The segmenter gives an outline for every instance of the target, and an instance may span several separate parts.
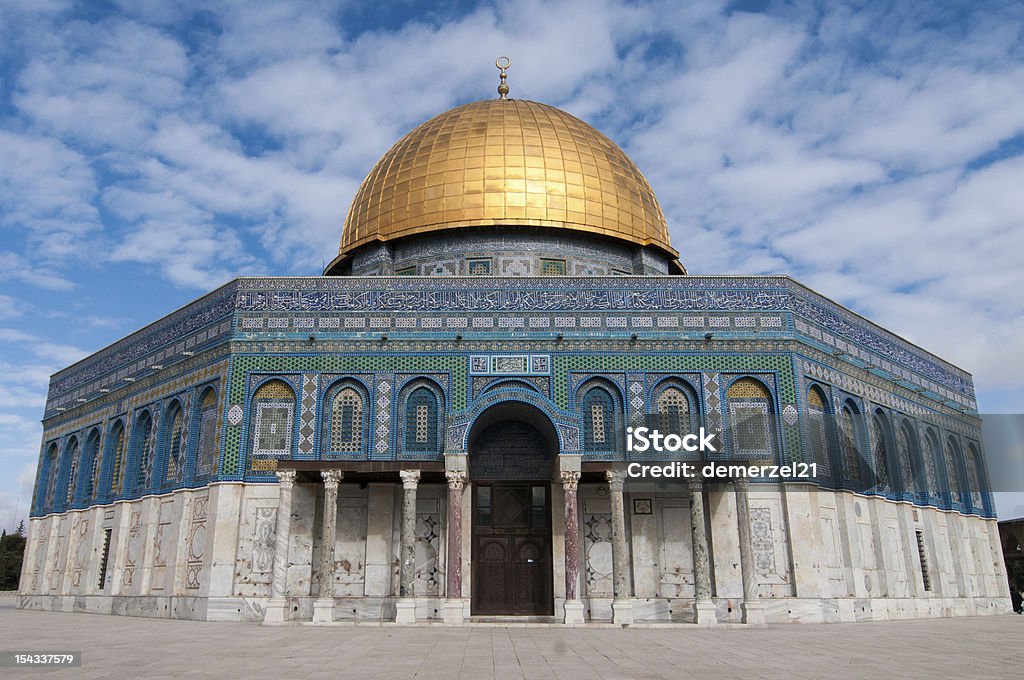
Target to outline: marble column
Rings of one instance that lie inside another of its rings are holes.
[[[464,616],[464,603],[462,597],[462,498],[466,475],[462,470],[447,470],[448,496],[446,583],[446,598],[443,608],[443,620],[447,623],[462,623]]]
[[[741,573],[743,588],[743,622],[749,624],[756,625],[765,623],[764,606],[759,600],[758,589],[758,576],[755,563],[751,538],[751,526],[749,504],[749,482],[746,478],[734,480],[734,486],[736,497],[737,518]]]
[[[282,624],[287,621],[288,611],[288,604],[286,596],[292,503],[293,489],[296,477],[296,470],[281,470],[276,473],[279,486],[279,497],[276,522],[274,555],[271,588],[271,597],[266,606],[264,624]]]
[[[629,572],[630,567],[625,528],[624,497],[623,491],[626,471],[616,470],[608,470],[605,475],[609,484],[611,500],[613,577],[613,624],[628,625],[633,622]]]
[[[396,605],[396,623],[415,623],[416,619],[413,585],[415,574],[415,540],[417,497],[417,489],[421,473],[418,469],[400,471],[403,487],[400,562],[400,598]]]
[[[579,597],[579,540],[577,490],[580,472],[573,470],[562,470],[559,475],[563,486],[564,496],[565,530],[564,535],[565,567],[565,590],[564,623],[568,625],[584,624],[584,606]]]
[[[709,563],[709,554],[705,522],[703,495],[704,482],[700,479],[687,479],[690,495],[691,542],[692,546],[695,590],[695,602],[694,606],[695,622],[699,625],[715,625],[717,621],[715,606],[711,598]]]
[[[324,499],[320,546],[319,595],[314,604],[313,623],[333,623],[335,557],[338,485],[344,474],[341,470],[325,470],[320,472],[324,485]]]

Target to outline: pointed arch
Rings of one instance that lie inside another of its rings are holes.
[[[368,397],[365,388],[357,381],[344,379],[334,384],[328,389],[324,402],[328,410],[324,422],[324,427],[321,439],[321,448],[324,452],[340,454],[363,454],[366,450],[369,424],[367,414]]]
[[[897,430],[897,457],[899,469],[899,488],[906,498],[912,498],[921,488],[921,481],[919,477],[920,468],[918,461],[917,448],[918,450],[917,438],[913,427],[909,419],[903,417]]]
[[[124,480],[127,463],[126,428],[123,419],[117,419],[112,426],[107,441],[107,451],[106,456],[111,458],[111,471],[109,492],[112,497],[116,497],[122,494],[124,490]]]
[[[262,384],[253,395],[252,402],[253,423],[252,450],[254,456],[279,458],[292,456],[295,402],[296,398],[294,389],[282,379],[272,379]]]
[[[99,494],[99,482],[102,463],[100,452],[100,445],[101,437],[99,427],[92,429],[87,438],[83,458],[85,464],[84,469],[86,473],[85,486],[82,497],[86,501],[93,501]]]
[[[400,428],[398,443],[402,454],[416,455],[441,454],[443,443],[441,432],[444,394],[437,382],[424,378],[418,378],[404,385],[399,396],[399,418]]]
[[[699,410],[696,396],[689,385],[679,380],[670,378],[658,384],[653,393],[653,397],[655,413],[655,426],[663,434],[676,434],[681,436],[696,430],[697,426]]]
[[[132,458],[136,461],[134,482],[131,491],[136,494],[141,493],[151,488],[153,481],[153,457],[155,446],[155,432],[153,415],[149,409],[144,409],[136,421],[132,438],[133,448]]]
[[[217,390],[212,386],[208,386],[200,392],[193,420],[193,431],[198,432],[195,448],[192,454],[194,460],[193,473],[193,479],[200,481],[207,480],[216,474],[219,429],[218,425],[219,417]]]
[[[55,441],[48,446],[45,462],[45,477],[42,483],[44,491],[42,501],[43,511],[49,511],[53,509],[56,495],[58,468],[58,446]]]
[[[63,508],[69,508],[74,504],[76,487],[78,482],[78,474],[80,462],[80,450],[79,441],[77,436],[72,436],[67,443],[65,450],[65,455],[68,472],[63,495]]]
[[[161,447],[165,461],[162,484],[166,486],[179,483],[183,480],[185,464],[185,443],[183,439],[185,433],[184,422],[185,415],[183,405],[180,399],[174,398],[162,420],[162,436]]]
[[[731,383],[727,391],[727,398],[732,449],[734,455],[745,458],[774,460],[776,451],[773,422],[774,406],[771,392],[763,382],[751,377],[741,377]]]
[[[843,480],[850,482],[861,482],[863,477],[862,466],[862,454],[861,444],[863,440],[861,414],[855,402],[851,399],[847,399],[843,402],[840,412],[840,433],[841,457]]]
[[[969,494],[972,510],[979,513],[984,512],[984,504],[983,491],[981,481],[983,477],[979,466],[981,462],[980,454],[975,444],[971,441],[968,445],[965,463],[967,474],[967,481]]]
[[[922,441],[921,454],[924,473],[927,502],[936,503],[940,500],[939,469],[939,458],[941,451],[935,431],[932,427],[928,426],[925,430],[925,434]]]
[[[960,507],[964,503],[961,495],[963,488],[960,471],[960,447],[953,435],[949,435],[946,440],[945,445],[945,455],[946,487],[948,491],[951,503],[955,506]]]
[[[828,407],[829,401],[822,388],[818,385],[813,385],[808,389],[806,419],[810,458],[816,465],[818,477],[823,480],[829,480],[832,476],[832,466],[830,458],[829,435],[829,425],[830,413]]]
[[[872,436],[872,458],[875,480],[874,486],[880,491],[884,493],[892,491],[892,482],[890,470],[891,444],[890,429],[888,419],[882,409],[876,409],[871,418]]]
[[[622,410],[618,390],[606,381],[594,378],[581,386],[577,393],[577,400],[582,427],[582,449],[584,454],[591,453],[619,454],[623,451],[622,440],[624,432],[622,425]]]

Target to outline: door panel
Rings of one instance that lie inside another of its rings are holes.
[[[513,483],[474,484],[473,543],[473,592],[471,609],[474,614],[540,615],[553,613],[551,555],[550,494],[546,484]]]

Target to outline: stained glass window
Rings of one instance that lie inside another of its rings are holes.
[[[966,466],[972,508],[977,511],[983,510],[983,501],[978,464],[979,457],[973,444],[968,447]]]
[[[44,498],[44,507],[47,509],[52,509],[56,493],[57,477],[58,471],[57,467],[58,455],[58,450],[55,444],[50,447],[47,456],[46,479],[46,484]]]
[[[875,413],[872,419],[873,459],[877,486],[883,490],[888,490],[890,486],[888,459],[887,428],[881,414]]]
[[[925,474],[926,486],[927,492],[930,499],[938,499],[939,495],[938,475],[937,466],[937,457],[939,450],[936,443],[933,431],[929,428],[924,436],[922,455]]]
[[[828,449],[828,438],[826,421],[827,415],[824,396],[818,387],[811,387],[808,393],[807,419],[809,440],[809,445],[812,461],[816,463],[818,476],[825,478],[831,477],[831,464]]]
[[[588,451],[612,451],[616,449],[615,443],[616,439],[615,428],[616,423],[615,412],[615,403],[610,393],[602,387],[593,387],[585,392],[581,409],[583,420],[584,449]]]
[[[658,430],[663,434],[673,433],[679,435],[685,434],[690,430],[691,425],[689,401],[685,393],[679,387],[666,387],[657,398]]]
[[[123,423],[118,421],[115,425],[111,433],[111,440],[112,442],[110,450],[113,456],[113,467],[110,491],[112,495],[116,496],[122,494],[125,468],[125,457],[126,453],[125,438],[125,429]]]
[[[411,392],[406,400],[404,430],[404,450],[420,452],[436,452],[440,450],[438,416],[438,398],[429,388],[422,386],[416,388]]]
[[[140,421],[136,428],[136,447],[139,452],[138,459],[138,471],[135,482],[135,491],[139,492],[152,486],[153,456],[154,440],[153,435],[152,418],[148,411],[142,414]]]
[[[957,461],[959,457],[957,447],[953,438],[948,438],[945,449],[945,457],[948,486],[952,503],[961,503],[960,493],[959,472]]]
[[[275,380],[262,385],[254,396],[256,412],[254,426],[254,451],[255,455],[283,457],[291,455],[294,406],[295,402],[294,393],[283,381]]]
[[[549,259],[541,258],[541,274],[546,276],[551,275],[565,275],[566,271],[566,264],[565,260],[559,259]]]
[[[330,433],[330,450],[337,452],[362,452],[363,414],[363,399],[356,389],[349,387],[344,387],[333,397]]]
[[[727,394],[734,452],[743,457],[760,457],[774,459],[774,448],[771,430],[771,395],[763,384],[751,378],[741,378],[731,385]]]
[[[915,463],[913,446],[915,438],[909,421],[904,420],[897,431],[897,451],[900,475],[900,488],[904,493],[913,494],[915,489],[917,470]]]
[[[856,481],[861,479],[859,440],[857,422],[857,415],[849,405],[844,405],[841,411],[841,426],[842,462],[843,472],[845,479]]]
[[[198,427],[199,433],[196,451],[196,467],[195,478],[204,480],[214,474],[214,466],[216,458],[217,444],[217,421],[218,421],[216,392],[212,389],[207,389],[204,393],[200,407]]]
[[[175,406],[171,421],[167,444],[168,455],[167,460],[166,483],[181,482],[183,476],[184,468],[184,448],[182,440],[184,416],[180,407]]]
[[[87,500],[92,500],[96,495],[99,488],[99,476],[101,468],[101,457],[99,453],[99,447],[100,439],[98,431],[94,430],[87,441],[86,445],[85,456],[89,466],[85,489],[83,497]]]
[[[79,447],[77,439],[72,439],[67,450],[67,454],[69,461],[69,470],[68,481],[65,494],[65,500],[66,506],[70,507],[74,501],[75,493],[75,488],[78,480],[79,458]]]

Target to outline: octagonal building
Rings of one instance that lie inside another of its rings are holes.
[[[374,167],[355,195],[342,231],[340,249],[321,277],[239,278],[51,377],[18,607],[159,617],[286,623],[351,621],[505,621],[646,623],[832,622],[1003,613],[1010,609],[971,375],[785,276],[689,276],[680,261],[656,197],[639,169],[612,140],[563,110],[503,95],[441,113],[403,137]],[[723,477],[648,480],[630,478],[627,465],[676,462],[803,464],[813,473],[796,479]],[[628,451],[628,426],[682,434],[704,429],[716,436],[717,451],[691,454]]]

